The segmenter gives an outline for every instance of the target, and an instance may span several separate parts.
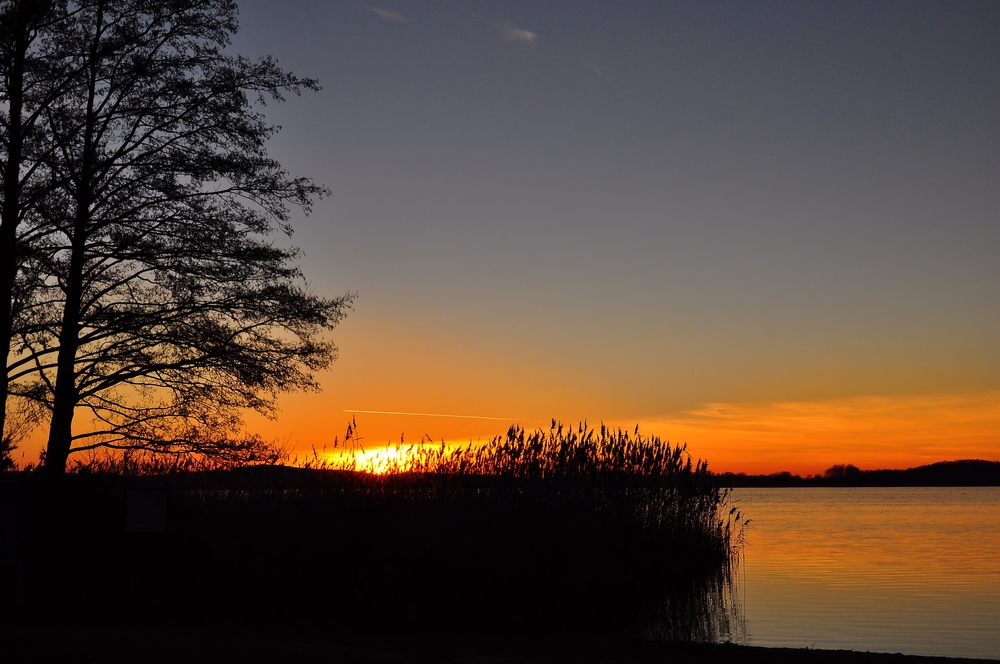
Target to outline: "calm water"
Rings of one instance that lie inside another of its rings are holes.
[[[830,648],[1000,659],[1000,488],[803,488],[795,489],[735,489],[732,496],[752,522],[739,591],[745,612],[747,640],[754,645]]]

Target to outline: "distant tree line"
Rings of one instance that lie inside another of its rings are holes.
[[[742,473],[723,473],[715,475],[716,482],[724,487],[852,486],[881,487],[906,486],[1000,486],[1000,462],[980,460],[961,460],[936,463],[903,470],[886,469],[862,470],[851,464],[834,465],[821,475],[801,477],[787,471],[765,475],[749,475]]]
[[[266,142],[277,130],[259,110],[265,103],[318,87],[316,81],[283,71],[271,57],[253,60],[226,51],[238,27],[236,3],[228,0],[2,0],[0,10],[0,338],[7,346],[0,425],[6,454],[38,424],[49,424],[43,468],[62,474],[72,453],[100,449],[137,449],[170,454],[194,453],[249,460],[268,451],[258,437],[240,435],[241,415],[247,408],[270,416],[281,391],[317,388],[313,374],[335,360],[336,348],[322,336],[346,314],[353,296],[322,298],[310,292],[296,263],[300,252],[275,241],[275,235],[291,235],[290,209],[309,211],[311,203],[326,190],[306,178],[292,177],[267,153]]]

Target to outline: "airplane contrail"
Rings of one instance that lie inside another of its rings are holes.
[[[346,409],[342,412],[350,413],[365,414],[378,414],[393,415],[414,416],[465,419],[491,420],[494,421],[523,421],[534,422],[542,420],[529,420],[520,418],[504,417],[495,417],[472,415],[439,414],[433,413],[420,413],[410,412]]]

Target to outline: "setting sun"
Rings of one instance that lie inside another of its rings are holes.
[[[342,661],[771,661],[902,664],[909,655],[1000,659],[1000,2],[985,0],[700,2],[429,0],[0,0],[0,337],[7,346],[0,425],[0,637],[6,661],[79,661]]]

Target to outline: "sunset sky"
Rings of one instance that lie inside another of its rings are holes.
[[[897,468],[956,458],[1000,459],[1000,8],[997,2],[676,3],[660,2],[327,2],[243,0],[235,51],[251,56],[271,54],[296,74],[318,78],[324,89],[266,109],[282,128],[271,149],[293,175],[308,175],[332,190],[309,217],[297,216],[294,238],[311,288],[322,295],[358,292],[355,309],[332,335],[341,357],[322,377],[323,393],[285,396],[277,421],[250,420],[250,426],[299,450],[331,443],[355,416],[367,446],[423,435],[458,443],[501,433],[515,420],[530,428],[558,420],[620,425],[685,443],[716,470],[816,473],[835,463]]]

